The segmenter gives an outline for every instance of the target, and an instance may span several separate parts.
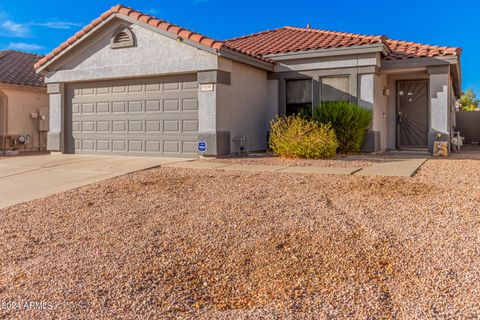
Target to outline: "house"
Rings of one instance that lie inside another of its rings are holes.
[[[431,148],[436,139],[448,140],[454,124],[454,103],[461,91],[460,49],[393,40],[386,37],[334,32],[310,28],[284,27],[225,41],[218,41],[118,4],[113,7],[36,63],[37,72],[44,75],[50,97],[50,129],[48,135],[48,146],[50,150],[68,153],[93,153],[145,155],[196,156],[198,140],[207,142],[207,155],[219,155],[238,152],[242,138],[247,137],[249,150],[266,150],[269,121],[279,114],[289,114],[318,105],[321,101],[348,100],[373,111],[373,120],[363,147],[364,151],[372,152],[401,148]]]
[[[5,51],[0,51],[0,154],[10,150],[22,152],[27,151],[41,151],[46,149],[48,126],[48,110],[49,108],[48,97],[43,75],[35,73],[34,64],[42,57],[34,54],[10,50]]]

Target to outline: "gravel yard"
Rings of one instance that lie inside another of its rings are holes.
[[[207,158],[206,161],[233,164],[267,165],[306,166],[331,167],[349,167],[364,168],[370,166],[374,163],[388,161],[385,157],[370,155],[353,155],[345,156],[341,155],[337,156],[333,159],[289,159],[275,156],[268,154],[261,154],[263,155],[245,157],[237,156],[230,156],[222,158]]]
[[[43,199],[0,210],[0,304],[0,318],[63,319],[112,319],[116,318],[167,319],[257,319],[353,318],[372,319],[479,318],[480,313],[480,158],[475,153],[427,161],[414,178],[363,177],[282,173],[265,173],[159,168],[132,174]],[[45,302],[48,310],[21,310],[5,307],[8,302],[22,303],[26,301]]]

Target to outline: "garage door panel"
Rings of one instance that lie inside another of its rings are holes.
[[[91,114],[95,113],[95,104],[93,103],[82,103],[81,106],[81,113],[84,114]]]
[[[112,140],[112,151],[117,152],[125,152],[127,151],[126,146],[126,142],[125,140],[121,140],[116,139]]]
[[[162,100],[146,100],[145,103],[145,112],[161,112],[162,110]]]
[[[82,123],[82,132],[94,132],[95,130],[95,123],[92,121],[85,121],[83,122]]]
[[[112,113],[125,113],[126,111],[126,105],[125,101],[113,101],[112,104]]]
[[[198,110],[198,100],[196,99],[183,99],[182,102],[182,110],[187,111],[194,111]]]
[[[198,132],[198,120],[182,120],[182,126],[183,132],[192,132],[190,133]]]
[[[178,82],[173,82],[169,83],[164,83],[163,86],[163,91],[179,91],[181,87],[181,84]]]
[[[75,132],[81,132],[81,122],[73,122],[72,125],[72,131]]]
[[[98,139],[97,142],[97,146],[96,150],[99,151],[111,151],[110,148],[110,140],[100,139]]]
[[[162,150],[161,146],[162,142],[161,141],[153,140],[146,140],[145,142],[146,152],[151,152],[160,153]]]
[[[110,103],[108,102],[97,102],[96,106],[96,110],[97,114],[100,113],[109,113],[110,111]]]
[[[126,131],[127,126],[126,125],[126,121],[122,121],[124,120],[120,121],[112,121],[112,132],[123,133],[127,132]]]
[[[138,120],[131,120],[129,121],[128,122],[128,132],[135,133],[135,132],[140,133],[144,133],[143,126],[144,121]]]
[[[100,86],[96,88],[96,94],[99,95],[106,95],[110,94],[110,87],[108,86]]]
[[[184,89],[182,90],[192,90],[196,92],[198,88],[198,83],[195,81],[185,81],[187,82],[183,82],[182,88]]]
[[[179,107],[180,104],[178,99],[165,99],[167,100],[163,100],[163,111],[166,112],[177,112],[180,110]]]
[[[156,116],[149,114],[126,114],[123,116],[117,116],[112,114],[108,115],[107,114],[97,115],[86,115],[79,117],[75,117],[75,122],[96,121],[107,121],[111,122],[116,121],[131,121],[135,120],[146,121],[152,121],[175,120],[181,120],[179,121],[187,120],[198,121],[196,113],[185,114],[187,113],[180,114],[168,113],[163,113],[162,115]]]
[[[161,121],[159,120],[147,120],[146,123],[146,132],[159,133],[161,132]]]
[[[148,82],[145,86],[145,90],[147,93],[152,92],[157,92],[161,91],[161,84],[159,83],[154,83],[148,84]]]
[[[185,155],[197,156],[198,128],[198,101],[197,96],[198,86],[195,75],[173,77],[123,80],[107,82],[73,84],[68,86],[68,90],[70,98],[71,114],[72,143],[76,153],[90,153],[94,152],[120,154]]]
[[[88,87],[86,88],[82,88],[80,92],[81,92],[82,96],[91,96],[95,94],[95,88],[93,87]]]
[[[128,112],[133,113],[143,112],[143,101],[141,100],[137,100],[135,101],[128,101]]]
[[[97,132],[110,132],[110,122],[108,121],[97,121],[96,124],[96,128]]]
[[[124,85],[120,85],[118,86],[113,86],[112,89],[112,94],[123,93],[127,92],[126,91],[126,87]]]
[[[82,150],[93,151],[95,150],[95,140],[93,139],[83,139],[82,142],[81,147],[82,145]]]

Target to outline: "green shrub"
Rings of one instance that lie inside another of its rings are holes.
[[[338,145],[334,130],[327,124],[321,124],[316,121],[306,119],[299,115],[279,117],[271,122],[270,137],[269,145],[272,151],[281,156],[291,158],[311,158],[315,159],[322,158],[330,158],[336,155],[336,150]]]
[[[357,105],[344,101],[334,101],[330,102],[324,102],[313,111],[313,118],[319,122],[325,124],[330,124],[335,131],[338,142],[338,147],[337,151],[340,153],[354,153],[359,152],[365,137],[365,133],[371,122],[372,118],[372,112],[365,109]]]

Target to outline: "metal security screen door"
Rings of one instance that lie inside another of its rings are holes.
[[[399,81],[397,84],[397,144],[399,148],[406,147],[426,147],[428,144],[428,81]]]

